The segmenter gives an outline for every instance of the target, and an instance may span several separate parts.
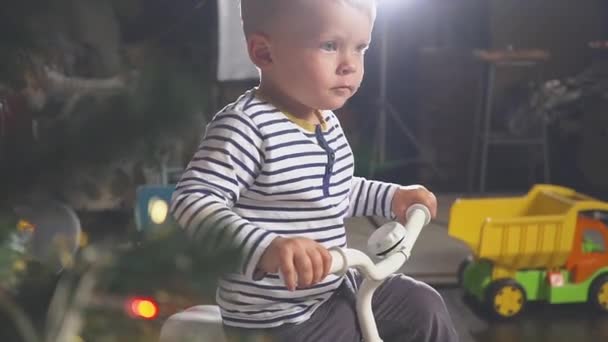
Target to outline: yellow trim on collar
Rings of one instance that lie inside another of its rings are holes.
[[[316,125],[310,122],[300,118],[281,108],[270,101],[260,93],[257,88],[255,91],[255,96],[262,100],[271,104],[275,107],[291,121],[307,131],[311,132],[315,132]],[[327,124],[323,117],[323,116],[319,110],[315,110],[315,115],[321,125],[322,130],[325,131],[327,128]]]
[[[297,125],[310,132],[315,132],[316,124],[314,124],[308,121],[299,118],[286,111],[281,110],[284,115],[291,121]],[[320,125],[321,123],[321,127],[325,132],[326,128],[326,122],[323,117],[320,111],[316,110],[315,115],[319,121]]]

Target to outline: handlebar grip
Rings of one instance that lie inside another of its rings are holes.
[[[341,248],[329,248],[329,252],[332,258],[332,263],[330,269],[330,274],[341,274],[345,273],[348,267],[347,261],[344,252]]]
[[[404,239],[404,245],[408,250],[405,251],[409,257],[409,253],[419,236],[423,228],[430,222],[431,218],[431,214],[429,209],[425,206],[421,204],[414,204],[409,207],[406,213],[407,221],[405,226],[407,233],[406,237]]]
[[[423,215],[424,217],[424,222],[423,226],[428,225],[426,224],[430,223],[431,217],[430,209],[424,205],[416,203],[412,205],[407,209],[406,213],[406,217],[408,221],[414,216],[418,216]]]

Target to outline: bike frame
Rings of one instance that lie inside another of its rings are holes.
[[[382,342],[378,332],[372,308],[372,299],[375,291],[387,278],[398,271],[409,258],[413,247],[423,227],[429,223],[431,217],[429,209],[422,205],[416,204],[408,208],[406,226],[394,222],[387,223],[374,232],[368,242],[368,247],[373,254],[383,259],[375,264],[370,257],[359,250],[347,248],[339,248],[331,249],[332,261],[330,272],[337,275],[344,274],[350,268],[358,268],[365,278],[362,283],[357,293],[356,305],[357,315],[365,342]],[[226,341],[223,330],[220,312],[218,306],[202,305],[193,307],[183,312],[176,314],[168,319],[163,326],[160,341],[165,342],[180,340],[203,342],[207,341],[222,342]]]
[[[430,220],[430,213],[427,207],[417,204],[409,208],[407,215],[408,219],[405,227],[406,235],[390,247],[390,253],[386,254],[385,259],[375,264],[368,255],[358,250],[338,248],[330,250],[332,257],[332,265],[330,272],[336,274],[343,274],[350,268],[357,268],[363,275],[364,279],[357,293],[356,309],[364,341],[369,342],[382,342],[378,332],[372,308],[372,299],[375,291],[387,278],[398,271],[409,258],[413,247],[422,229]],[[376,231],[375,234],[388,234],[382,231]]]

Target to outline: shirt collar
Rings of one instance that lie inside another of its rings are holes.
[[[254,91],[255,96],[259,99],[269,103],[279,110],[284,115],[291,121],[302,128],[309,132],[314,133],[317,125],[313,123],[306,120],[300,118],[281,108],[270,101],[261,94],[257,88]],[[320,110],[315,110],[315,114],[323,131],[326,131],[327,123],[324,118]]]

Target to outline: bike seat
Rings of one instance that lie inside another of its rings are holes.
[[[169,317],[162,327],[159,342],[189,341],[196,342],[228,342],[223,330],[221,314],[218,306],[210,305],[199,305],[186,309],[186,310],[175,314]]]

